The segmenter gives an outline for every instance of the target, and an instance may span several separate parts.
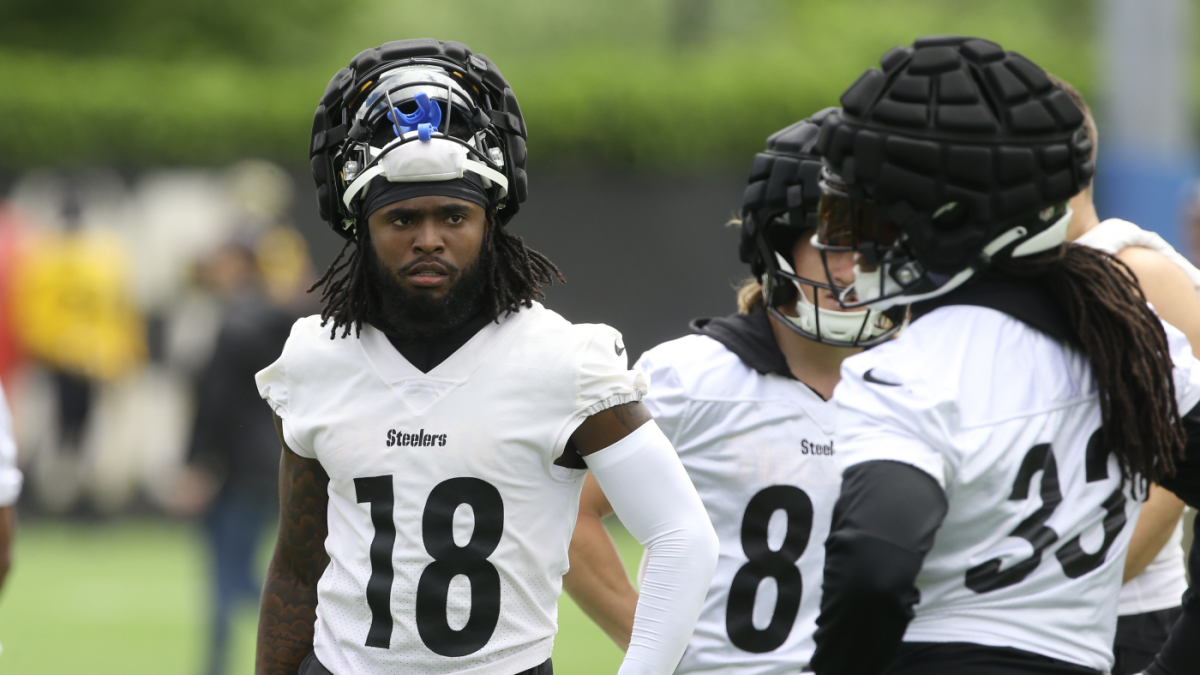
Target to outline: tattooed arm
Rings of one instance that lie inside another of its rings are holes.
[[[588,417],[576,430],[569,440],[565,457],[575,452],[584,457],[609,446],[619,441],[652,419],[649,410],[639,401],[612,407]]]
[[[280,498],[280,522],[278,538],[263,590],[259,622],[255,674],[260,675],[296,675],[302,660],[312,651],[317,593],[316,584],[329,561],[324,546],[327,530],[328,477],[318,461],[299,457],[283,443],[279,480]],[[275,424],[282,440],[281,421],[276,415]]]

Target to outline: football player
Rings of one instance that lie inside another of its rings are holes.
[[[1139,672],[1148,665],[1165,641],[1171,628],[1181,613],[1181,596],[1188,589],[1182,545],[1183,527],[1181,520],[1184,502],[1158,485],[1151,485],[1149,497],[1143,505],[1130,539],[1119,603],[1115,642],[1113,675],[1129,675]],[[1069,201],[1072,215],[1066,240],[1094,247],[1116,256],[1135,274],[1144,294],[1160,318],[1182,331],[1192,345],[1200,345],[1200,271],[1158,235],[1121,219],[1099,220],[1093,201],[1093,189],[1090,181],[1084,190]],[[1089,108],[1079,92],[1066,82],[1052,78],[1082,111],[1089,137],[1093,144],[1091,156],[1095,161],[1099,134]]]
[[[791,673],[808,663],[819,605],[825,538],[841,478],[835,463],[831,396],[844,358],[890,337],[900,324],[873,310],[842,310],[828,283],[821,255],[812,246],[821,164],[813,152],[821,121],[835,111],[831,108],[773,134],[753,163],[741,211],[741,259],[750,265],[754,278],[739,290],[739,312],[729,317],[694,321],[691,335],[659,345],[642,356],[635,367],[649,374],[651,385],[644,402],[672,443],[700,494],[722,544],[718,568],[691,641],[677,671],[756,675]],[[620,645],[629,638],[637,597],[600,521],[611,510],[598,486],[587,483],[571,548],[571,570],[564,580],[568,592]],[[852,254],[827,256],[830,273],[843,287],[852,281]],[[904,307],[898,307],[892,317],[902,318]]]
[[[17,467],[17,448],[14,438],[12,417],[3,388],[0,386],[0,588],[3,585],[11,564],[12,545],[16,527],[16,506],[23,482],[23,474]]]
[[[897,339],[846,360],[834,399],[838,412],[836,443],[844,477],[826,546],[823,594],[812,667],[819,675],[941,673],[972,675],[1099,673],[1109,671],[1125,553],[1149,480],[1196,504],[1200,498],[1200,370],[1182,333],[1158,320],[1123,262],[1094,248],[1064,243],[1071,217],[1068,201],[1085,187],[1095,170],[1080,108],[1032,62],[985,40],[940,35],[891,50],[842,95],[843,110],[825,122],[817,147],[825,163],[816,246],[826,253],[856,253],[854,285],[842,295],[844,307],[886,308],[911,301],[912,322]],[[1151,673],[1200,673],[1194,596]]]
[[[673,449],[640,401],[646,390],[645,375],[628,370],[620,333],[604,325],[573,325],[539,304],[540,288],[559,274],[552,264],[505,229],[526,194],[525,127],[514,93],[492,62],[459,43],[407,39],[364,51],[334,77],[317,107],[310,151],[321,214],[348,243],[318,285],[323,288],[324,313],[297,321],[279,360],[257,375],[259,390],[274,410],[284,447],[280,472],[282,523],[263,594],[257,657],[258,674],[371,675],[388,673],[500,675],[550,674],[557,605],[583,474],[590,469],[635,537],[647,547],[650,565],[622,675],[671,673],[686,645],[716,564],[716,535]]]

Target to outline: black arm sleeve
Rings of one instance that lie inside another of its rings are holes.
[[[816,648],[811,664],[815,673],[837,675],[873,675],[882,671],[892,659],[920,597],[914,582],[948,509],[944,492],[932,477],[911,465],[890,461],[870,461],[852,467],[845,472],[840,496],[835,506],[830,534],[827,540],[822,603],[815,636]]]
[[[1194,538],[1189,558],[1189,569],[1192,585],[1183,596],[1183,614],[1176,623],[1168,640],[1152,664],[1145,672],[1149,675],[1189,675],[1200,672],[1200,595],[1197,591],[1197,584],[1200,579],[1200,519],[1197,518]],[[1174,476],[1161,482],[1162,486],[1170,490],[1190,506],[1200,508],[1200,405],[1182,417],[1187,436],[1187,440],[1184,458],[1177,462],[1177,470]]]

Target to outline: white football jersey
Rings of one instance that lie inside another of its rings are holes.
[[[691,640],[676,673],[703,672],[724,675],[761,675],[798,672],[810,659],[815,647],[812,636],[820,604],[825,541],[842,479],[834,458],[833,407],[800,381],[756,372],[719,342],[707,336],[693,335],[662,344],[644,354],[635,367],[650,375],[651,388],[644,402],[677,451],[706,508],[720,541],[718,567]]]
[[[1183,526],[1181,518],[1168,541],[1144,571],[1123,585],[1119,600],[1118,614],[1122,616],[1140,614],[1180,606],[1182,593],[1188,589],[1182,548]],[[1099,249],[1115,255],[1132,246],[1148,248],[1161,254],[1184,271],[1195,288],[1200,294],[1200,271],[1156,233],[1147,231],[1130,222],[1118,219],[1107,219],[1077,239],[1076,243]]]
[[[300,456],[317,459],[330,477],[326,548],[331,562],[319,581],[314,644],[317,659],[338,675],[444,674],[511,675],[539,665],[551,656],[559,596],[584,473],[552,464],[584,418],[612,406],[641,399],[646,387],[644,375],[629,370],[619,332],[604,325],[573,325],[538,304],[485,326],[450,357],[426,374],[409,364],[379,330],[364,324],[361,336],[333,339],[315,316],[297,321],[279,360],[257,375],[260,391],[282,419],[285,443]]]
[[[874,459],[905,462],[930,474],[944,488],[949,508],[916,582],[921,597],[903,640],[907,642],[964,642],[1020,649],[1106,672],[1110,666],[1125,552],[1141,503],[1130,484],[1121,489],[1115,456],[1101,455],[1092,439],[1100,424],[1099,405],[1089,363],[1083,355],[1000,311],[974,306],[945,306],[918,319],[895,340],[846,360],[834,400],[838,407],[837,456],[845,467]],[[1200,399],[1200,375],[1183,334],[1168,326],[1180,410],[1190,410]]]
[[[7,507],[16,503],[19,497],[23,481],[23,474],[17,467],[17,448],[14,438],[12,419],[2,386],[0,388],[0,507]]]

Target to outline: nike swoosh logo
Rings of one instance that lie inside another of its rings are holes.
[[[614,343],[614,347],[616,355],[620,356],[625,352],[625,347],[615,340]]]
[[[900,386],[899,383],[890,382],[879,379],[872,375],[874,368],[864,372],[863,379],[868,382],[888,386]]]

